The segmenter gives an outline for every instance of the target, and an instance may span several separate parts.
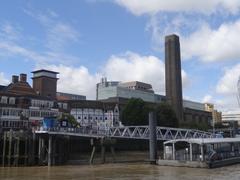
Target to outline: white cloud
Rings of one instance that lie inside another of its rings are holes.
[[[238,98],[237,85],[238,79],[240,76],[240,64],[238,64],[230,68],[225,69],[224,75],[223,75],[217,83],[216,88],[216,92],[213,97],[213,95],[207,95],[204,97],[206,101],[207,99],[211,100],[211,103],[214,103],[216,107],[220,110],[225,111],[231,110],[235,110],[240,108],[240,102],[238,102]]]
[[[20,56],[24,58],[26,60],[32,60],[38,63],[47,63],[45,62],[51,63],[55,62],[64,63],[70,63],[79,59],[73,56],[61,53],[48,51],[46,52],[40,53],[33,50],[29,49],[17,44],[18,43],[2,40],[4,41],[0,41],[0,55],[3,56]]]
[[[80,33],[78,31],[72,24],[68,23],[62,21],[56,12],[53,11],[48,9],[45,13],[36,11],[37,10],[32,9],[28,8],[30,9],[24,9],[24,12],[38,21],[43,27],[46,33],[46,47],[53,51],[64,51],[64,47],[65,48],[71,44],[71,43],[78,42],[80,37]]]
[[[49,69],[58,72],[60,72],[57,90],[61,92],[64,92],[76,94],[85,95],[90,99],[95,99],[96,91],[96,83],[100,80],[101,76],[98,74],[91,74],[86,67],[82,66],[78,67],[66,66],[61,64],[59,65],[55,65],[39,66],[36,68],[40,68]]]
[[[119,56],[113,55],[115,56],[111,56],[103,70],[106,76],[111,78],[112,80],[125,81],[141,81],[152,84],[155,91],[160,93],[163,94],[165,88],[164,83],[165,85],[165,66],[163,62],[156,57],[154,56],[141,56],[138,54],[130,52],[128,52],[124,54]]]
[[[202,100],[203,103],[211,103],[211,102],[213,98],[211,95],[205,95]]]
[[[135,15],[152,14],[154,14],[162,11],[167,12],[197,12],[207,14],[215,13],[215,12],[223,10],[227,13],[235,14],[239,11],[240,7],[240,1],[238,0],[212,0],[208,1],[192,0],[115,0],[116,3],[124,7],[128,10]]]
[[[69,42],[77,42],[79,38],[80,35],[77,30],[70,25],[65,23],[59,22],[49,26],[47,30],[47,36],[48,38],[47,47],[53,50],[62,50],[62,48],[66,46]]]
[[[0,72],[0,85],[5,85],[9,84],[9,81],[5,76],[3,72]]]
[[[54,71],[60,72],[59,77],[58,87],[58,91],[81,94],[81,95],[85,95],[90,99],[95,99],[96,87],[96,83],[100,82],[100,78],[104,76],[112,78],[108,80],[121,81],[140,81],[152,84],[154,91],[165,95],[165,66],[163,61],[154,56],[142,56],[138,54],[132,52],[128,52],[122,55],[114,55],[109,58],[105,65],[101,69],[98,73],[91,74],[86,67],[82,66],[78,67],[67,66],[63,65],[41,65],[36,68],[47,68]],[[185,87],[187,80],[187,74],[183,71],[183,83]]]
[[[191,58],[196,57],[203,61],[209,62],[227,60],[235,60],[240,58],[240,52],[238,47],[240,47],[240,39],[239,35],[240,29],[240,19],[235,22],[227,23],[222,24],[218,29],[212,29],[206,24],[203,25],[200,30],[193,33],[188,37],[181,38],[182,49],[182,53],[184,57],[188,59]]]
[[[11,41],[15,41],[21,39],[22,35],[21,37],[20,29],[21,29],[18,25],[14,24],[14,25],[9,22],[3,22],[5,23],[1,23],[0,28],[0,39],[8,40]]]
[[[233,67],[226,69],[223,76],[219,81],[216,88],[217,93],[227,95],[237,95],[237,83],[240,76],[240,64],[238,64]]]

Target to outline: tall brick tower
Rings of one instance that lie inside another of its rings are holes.
[[[48,97],[54,99],[56,98],[57,86],[57,80],[58,80],[57,76],[58,72],[51,71],[42,69],[42,70],[33,71],[33,78],[32,76],[33,84],[33,88],[37,94],[43,96]]]
[[[166,97],[168,102],[173,108],[175,112],[178,119],[179,124],[182,122],[183,118],[183,111],[182,88],[181,67],[180,46],[179,38],[177,35],[173,34],[165,37],[165,69],[166,93]]]

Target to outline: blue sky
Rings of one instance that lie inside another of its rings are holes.
[[[191,0],[111,0],[70,0],[44,0],[38,1],[20,0],[2,1],[0,8],[0,84],[9,84],[12,74],[28,73],[28,79],[31,85],[31,71],[36,69],[43,68],[61,72],[57,90],[86,95],[88,99],[95,99],[95,86],[102,76],[106,76],[110,80],[128,81],[137,80],[151,83],[156,93],[164,94],[164,35],[175,33],[180,36],[182,59],[184,98],[196,101],[214,103],[219,109],[224,110],[238,108],[237,97],[237,81],[240,74],[240,48],[240,16],[240,0],[211,0],[207,2]]]

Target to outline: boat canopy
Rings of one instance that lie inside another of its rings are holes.
[[[205,144],[210,144],[227,143],[240,143],[240,137],[236,137],[238,138],[196,138],[182,139],[178,139],[166,141],[165,140],[164,145],[169,144],[171,144],[179,142],[184,142],[194,144],[204,145]]]

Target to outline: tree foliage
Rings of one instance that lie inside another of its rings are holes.
[[[210,128],[207,122],[201,122],[201,123],[194,121],[191,122],[181,123],[181,127],[184,128],[192,129],[196,129],[204,131],[206,131]]]
[[[157,105],[149,104],[145,102],[141,99],[135,99],[133,98],[129,100],[127,104],[124,108],[122,112],[122,123],[125,125],[148,125],[148,114],[150,110],[152,111],[156,111],[157,125],[159,126],[174,127],[178,127],[178,122],[175,114],[171,106],[164,102]]]
[[[148,123],[148,108],[146,104],[142,99],[137,98],[131,98],[128,102],[126,106],[124,108],[122,112],[122,123],[125,125],[129,125],[127,126],[134,125],[147,125]]]
[[[155,110],[156,108],[157,124],[158,126],[173,127],[178,127],[178,121],[175,113],[171,106],[165,102],[161,102],[163,103],[157,104]]]
[[[59,119],[60,121],[65,120],[67,120],[69,124],[71,124],[73,126],[77,126],[79,124],[75,118],[74,119],[74,115],[73,117],[72,115],[67,113],[63,113],[61,117]]]

